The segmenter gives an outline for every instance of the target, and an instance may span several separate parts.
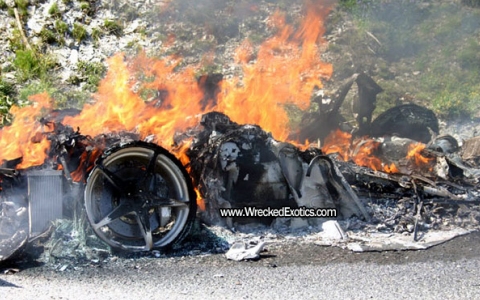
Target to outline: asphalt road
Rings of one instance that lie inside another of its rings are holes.
[[[223,254],[155,258],[151,257],[129,258],[114,257],[106,262],[97,262],[49,264],[30,263],[17,266],[21,271],[11,275],[0,274],[0,299],[197,299],[387,299],[480,299],[480,252],[478,248],[480,233],[473,233],[423,251],[405,251],[374,253],[354,253],[334,247],[323,247],[310,244],[293,244],[269,245],[259,261],[235,262],[226,260]]]

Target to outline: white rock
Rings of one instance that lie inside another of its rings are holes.
[[[76,65],[78,63],[79,59],[79,55],[77,50],[73,49],[74,50],[71,50],[69,59],[69,63],[73,65]]]
[[[15,7],[15,0],[5,0],[5,3],[8,7],[13,8]]]
[[[63,70],[60,74],[60,78],[62,82],[66,82],[73,74],[72,70],[68,69]]]
[[[344,240],[348,238],[347,234],[345,233],[336,220],[328,220],[330,221],[325,221],[322,225],[322,231],[320,235],[324,238],[336,240]]]
[[[257,259],[260,257],[260,252],[262,251],[265,244],[264,242],[261,242],[255,246],[251,248],[247,248],[246,244],[242,242],[237,242],[232,245],[230,249],[225,255],[228,259],[237,261]]]
[[[38,34],[40,33],[43,27],[44,24],[45,23],[40,20],[32,17],[27,22],[27,28],[31,30],[32,30],[33,33]]]
[[[135,32],[140,25],[140,24],[138,20],[135,20],[127,26],[124,30],[124,34],[130,34],[134,32]]]

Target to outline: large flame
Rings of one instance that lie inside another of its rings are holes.
[[[156,136],[156,142],[167,148],[172,145],[174,134],[198,123],[196,116],[213,110],[225,113],[235,122],[255,124],[272,133],[276,139],[285,140],[290,131],[287,113],[284,109],[284,104],[294,104],[305,110],[309,105],[312,90],[315,86],[322,87],[321,78],[328,78],[332,72],[332,65],[320,61],[319,50],[324,44],[322,37],[325,31],[323,21],[330,10],[331,5],[319,0],[307,0],[306,15],[302,23],[296,31],[293,26],[286,23],[284,15],[278,11],[270,17],[269,22],[276,30],[276,34],[259,46],[257,55],[253,57],[254,47],[246,40],[236,51],[236,61],[243,70],[243,77],[223,81],[217,102],[205,106],[201,104],[202,92],[195,78],[195,65],[175,71],[181,59],[172,56],[159,59],[147,57],[144,53],[128,60],[121,52],[108,60],[109,69],[106,77],[102,80],[97,93],[93,95],[94,103],[85,105],[80,115],[65,118],[63,123],[81,129],[82,134],[93,136],[105,133],[119,131],[132,131],[140,134],[141,138],[151,135]],[[38,120],[44,110],[49,110],[51,101],[45,93],[31,98],[34,105],[22,108],[13,108],[11,112],[15,118],[13,124],[2,129],[0,133],[1,161],[24,157],[19,169],[42,164],[46,157],[45,153],[49,146],[48,140],[43,139],[33,142],[32,138],[43,129]],[[157,91],[163,97],[148,102],[143,99],[138,90]],[[140,77],[150,79],[139,81]]]
[[[170,56],[161,59],[148,57],[143,53],[128,59],[121,52],[108,60],[109,70],[93,97],[94,103],[85,105],[80,115],[65,118],[63,123],[81,129],[82,134],[93,136],[116,131],[129,131],[138,133],[142,139],[153,134],[157,143],[175,152],[181,161],[187,166],[189,160],[184,153],[189,146],[188,142],[172,150],[174,134],[198,123],[197,116],[210,111],[223,112],[236,122],[255,124],[270,132],[277,140],[286,140],[291,131],[288,116],[284,108],[286,104],[293,104],[304,110],[309,107],[312,90],[316,87],[322,88],[322,78],[329,78],[332,73],[332,66],[320,60],[320,52],[325,43],[322,37],[325,31],[323,23],[332,6],[330,1],[306,0],[305,18],[298,28],[287,23],[282,12],[276,11],[267,21],[276,33],[257,48],[248,41],[244,41],[235,53],[235,62],[243,71],[243,76],[221,81],[217,102],[202,103],[203,94],[195,77],[197,66],[178,68],[181,58]],[[0,161],[23,158],[17,168],[22,169],[43,164],[47,156],[49,142],[42,133],[48,129],[39,122],[40,118],[50,110],[52,100],[44,93],[30,97],[33,105],[21,108],[13,107],[10,112],[14,115],[14,122],[0,131]],[[351,134],[336,131],[326,139],[322,149],[326,154],[336,152],[345,160],[351,160],[360,165],[387,172],[399,172],[395,164],[385,164],[375,154],[379,144],[376,140],[363,138],[352,141]],[[424,144],[414,144],[406,156],[418,165],[427,164],[430,160],[421,155]],[[81,180],[85,157],[78,169],[71,174],[75,180]],[[151,97],[146,102],[140,91],[152,91]]]
[[[168,147],[172,144],[172,138],[175,132],[181,131],[197,122],[193,116],[213,110],[226,113],[234,122],[255,124],[272,133],[276,139],[285,140],[290,132],[288,115],[284,109],[284,104],[294,104],[305,110],[309,105],[312,91],[315,86],[322,87],[321,78],[329,78],[332,73],[332,66],[319,60],[319,47],[325,43],[321,38],[325,31],[323,21],[330,9],[320,4],[321,1],[308,1],[307,16],[296,33],[294,27],[286,23],[284,15],[278,11],[270,18],[270,22],[278,32],[260,46],[253,62],[253,47],[247,40],[236,50],[236,62],[243,68],[243,77],[222,82],[218,101],[202,108],[201,101],[203,95],[195,79],[195,67],[189,67],[179,71],[173,71],[180,60],[174,57],[160,59],[148,58],[144,54],[127,61],[123,54],[118,54],[108,60],[109,72],[101,84],[95,98],[95,104],[85,106],[80,116],[70,117],[65,120],[66,124],[80,127],[84,134],[95,135],[111,131],[125,130],[138,132],[143,136],[154,134],[161,145]],[[137,82],[130,80],[139,76],[152,79],[136,89],[145,89],[165,92],[160,107],[146,103],[134,89]]]
[[[157,143],[175,152],[184,165],[189,161],[183,152],[188,146],[172,149],[174,134],[198,123],[197,116],[210,111],[221,111],[238,123],[256,124],[268,131],[277,139],[286,140],[290,132],[288,116],[283,106],[293,104],[304,110],[309,106],[311,94],[314,87],[322,88],[322,79],[331,77],[332,65],[320,61],[320,51],[325,44],[322,36],[325,31],[323,22],[332,7],[333,1],[317,0],[306,0],[305,18],[297,30],[286,22],[284,13],[276,12],[268,20],[277,33],[257,48],[246,40],[236,51],[235,61],[243,71],[243,77],[221,81],[221,89],[216,102],[202,103],[203,95],[195,77],[197,66],[178,68],[181,59],[173,56],[157,59],[141,54],[133,58],[127,58],[121,52],[108,59],[108,73],[101,82],[97,93],[93,95],[94,102],[84,106],[79,115],[64,118],[63,124],[80,128],[82,134],[93,136],[110,132],[129,131],[139,134],[142,139],[153,134]],[[20,158],[24,159],[15,167],[23,169],[44,164],[51,143],[41,134],[45,129],[38,120],[51,109],[51,100],[46,93],[30,97],[33,105],[21,108],[15,107],[10,111],[14,117],[14,122],[0,131],[0,162]],[[86,161],[86,155],[77,169],[70,174],[75,181],[82,180],[82,171]],[[152,97],[146,102],[139,91],[153,91]],[[200,199],[199,206],[204,205]]]
[[[271,18],[271,23],[277,30],[277,34],[262,44],[259,50],[255,62],[250,64],[253,48],[247,41],[237,51],[237,61],[242,65],[244,75],[242,80],[238,78],[222,83],[223,91],[220,96],[219,105],[213,109],[224,112],[236,122],[258,124],[264,129],[271,132],[276,139],[285,140],[290,132],[288,115],[284,109],[284,104],[294,104],[303,109],[309,107],[312,90],[315,86],[322,87],[321,78],[329,78],[332,73],[332,66],[323,62],[319,59],[319,45],[323,44],[321,38],[325,31],[323,21],[329,11],[326,7],[310,1],[307,9],[308,13],[299,30],[295,32],[293,27],[285,23],[284,15],[277,11]]]

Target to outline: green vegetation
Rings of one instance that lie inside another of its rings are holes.
[[[107,70],[106,66],[100,62],[93,62],[79,61],[77,65],[79,76],[85,80],[86,84],[84,89],[94,93],[97,89],[99,83],[104,76]]]
[[[94,42],[98,42],[98,41],[101,37],[103,34],[102,30],[98,28],[93,28],[91,34],[91,36],[94,41]]]
[[[14,2],[18,12],[20,19],[24,20],[23,21],[27,20],[28,14],[28,12],[29,0],[15,0]],[[14,16],[14,9],[10,7],[7,8],[9,16],[15,17]]]
[[[106,19],[104,22],[103,27],[104,29],[107,33],[112,34],[116,36],[121,36],[123,33],[123,27],[119,22],[111,20]]]
[[[33,95],[41,93],[46,92],[50,95],[52,95],[56,90],[51,81],[42,80],[40,81],[33,81],[26,85],[19,91],[18,96],[18,102],[23,103],[28,103],[28,98]]]
[[[50,15],[55,18],[60,18],[61,16],[60,10],[59,10],[57,2],[54,2],[51,7],[50,7],[48,11],[49,15]]]
[[[11,121],[10,117],[8,113],[10,109],[14,102],[13,97],[15,93],[15,89],[13,84],[6,81],[0,78],[0,117],[1,115],[0,122],[0,126],[2,126],[10,122]]]
[[[56,20],[55,23],[55,28],[58,34],[63,36],[64,35],[68,32],[68,24],[60,20]]]
[[[74,23],[72,34],[73,38],[79,43],[80,43],[87,38],[88,34],[86,29],[79,23]]]
[[[26,14],[28,6],[29,6],[29,0],[15,0],[15,5],[18,9],[20,14],[24,13]]]
[[[340,0],[339,4],[342,9],[351,11],[357,8],[357,0]]]
[[[46,28],[43,28],[39,34],[42,40],[42,42],[50,44],[58,42],[57,41],[57,34],[54,32]]]
[[[51,57],[37,53],[35,50],[25,50],[19,50],[16,52],[16,56],[13,63],[16,68],[17,72],[17,81],[22,82],[33,79],[39,79],[43,81],[47,81],[52,76],[49,72],[56,64],[54,60]]]
[[[12,32],[12,35],[9,40],[10,47],[11,47],[13,51],[16,51],[25,49],[25,44],[24,46],[23,41],[19,30],[18,29],[14,29]]]
[[[480,7],[480,0],[462,0],[461,3],[467,6],[474,7]]]
[[[195,77],[197,77],[197,78],[204,75],[221,74],[222,74],[222,67],[220,64],[204,63],[196,72]]]
[[[96,8],[95,4],[96,0],[89,0],[85,1],[80,1],[79,5],[82,12],[88,16],[92,17],[96,12]]]
[[[462,69],[478,72],[480,69],[480,44],[476,38],[472,37],[466,43],[464,47],[458,51],[457,57],[460,65]]]
[[[470,7],[480,7],[480,0],[473,1],[461,0],[464,6],[446,1],[439,2],[434,5],[421,5],[415,1],[372,0],[368,1],[340,0],[339,6],[353,22],[355,29],[345,34],[340,45],[333,45],[328,49],[332,51],[345,51],[346,44],[352,54],[352,59],[342,59],[339,64],[334,65],[334,71],[341,78],[345,78],[356,71],[367,71],[372,73],[385,92],[378,95],[376,115],[388,108],[405,95],[409,95],[409,100],[432,109],[441,118],[470,117],[479,116],[480,102],[480,45],[478,38],[480,31],[480,10]],[[342,17],[337,14],[336,18],[340,23]]]
[[[80,8],[83,12],[87,13],[89,12],[91,7],[90,4],[91,3],[85,2],[80,2]]]
[[[4,0],[0,0],[0,9],[3,10],[8,8],[8,7],[5,1]]]
[[[51,96],[55,101],[55,107],[59,109],[66,108],[76,108],[81,109],[86,102],[91,98],[90,92],[86,91],[62,90],[59,89],[52,91]]]

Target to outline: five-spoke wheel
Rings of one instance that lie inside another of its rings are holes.
[[[120,146],[103,154],[88,177],[85,192],[85,206],[88,219],[94,231],[100,238],[114,249],[126,251],[145,251],[167,247],[179,241],[187,234],[191,227],[195,216],[196,208],[195,194],[189,177],[185,170],[178,160],[166,150],[156,145],[142,142],[136,142],[128,145]]]

